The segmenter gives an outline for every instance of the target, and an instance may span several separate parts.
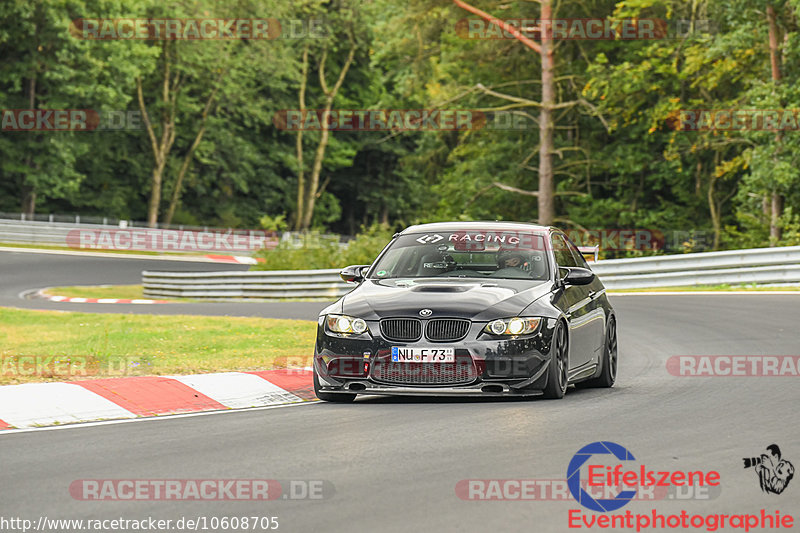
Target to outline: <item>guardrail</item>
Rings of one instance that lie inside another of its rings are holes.
[[[158,224],[156,228],[150,228],[143,222],[96,217],[86,217],[66,215],[36,215],[35,221],[26,215],[16,214],[0,213],[0,243],[29,244],[75,248],[76,231],[84,230],[90,232],[107,232],[112,236],[119,232],[138,232],[142,234],[159,231],[166,233],[199,233],[257,235],[270,234],[263,245],[268,248],[276,247],[279,241],[290,248],[297,248],[316,245],[320,243],[338,242],[343,247],[353,236],[289,231],[280,232],[212,227],[208,226],[171,225]],[[201,249],[185,249],[150,250],[160,251],[197,253],[199,251],[212,253],[249,254],[252,250],[233,249],[225,246],[208,246]],[[107,250],[114,250],[114,246],[98,246]],[[119,249],[134,249],[120,247]],[[131,239],[123,238],[126,242]]]
[[[189,272],[166,272],[144,271],[142,275],[145,297],[181,297],[197,299],[244,299],[248,298],[269,299],[290,299],[294,298],[325,299],[336,299],[353,289],[354,285],[348,284],[340,278],[338,269],[325,270],[261,271]]]
[[[241,230],[225,228],[186,226],[178,226],[167,228],[152,228],[128,225],[127,221],[119,221],[118,225],[80,223],[80,217],[75,217],[78,222],[17,220],[0,219],[0,243],[44,245],[92,251],[96,248],[91,246],[81,247],[82,235],[88,236],[90,242],[97,242],[97,249],[113,251],[118,250],[135,251],[139,250],[176,253],[200,253],[249,255],[257,246],[276,247],[280,235],[273,232]],[[248,245],[252,242],[257,243],[252,248]],[[237,235],[241,235],[240,241],[235,240]],[[293,235],[286,233],[287,239]]]
[[[591,267],[600,276],[605,286],[610,289],[619,289],[727,284],[735,285],[750,284],[783,284],[800,283],[800,246],[711,252],[600,261]]]
[[[28,221],[0,219],[0,242],[9,243],[32,244],[41,244],[51,246],[60,246],[67,247],[67,236],[70,231],[84,229],[119,229],[119,226],[73,223]]]
[[[618,289],[728,284],[779,284],[800,283],[800,246],[789,247],[702,253],[600,261],[590,264],[608,289]],[[182,297],[198,299],[289,299],[294,298],[335,299],[349,292],[354,286],[341,280],[337,269],[325,270],[222,272],[143,272],[144,297]]]

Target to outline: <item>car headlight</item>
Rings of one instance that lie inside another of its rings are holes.
[[[510,335],[514,336],[530,334],[536,330],[541,320],[540,318],[532,318],[514,317],[505,319],[498,319],[491,322],[484,328],[485,332],[495,335]]]
[[[333,332],[338,333],[348,333],[363,334],[367,329],[367,324],[362,318],[356,318],[344,315],[328,315],[326,320],[328,329]]]

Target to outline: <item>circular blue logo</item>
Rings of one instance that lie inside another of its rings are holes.
[[[607,441],[599,441],[587,445],[580,449],[573,457],[568,465],[567,476],[567,484],[572,497],[581,505],[591,510],[599,512],[608,512],[616,510],[628,504],[636,495],[636,490],[624,490],[620,492],[612,499],[595,499],[582,488],[580,468],[585,463],[594,455],[611,454],[621,461],[635,461],[634,455],[621,445]]]

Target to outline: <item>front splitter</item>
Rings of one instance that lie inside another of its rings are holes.
[[[431,396],[478,397],[513,397],[540,396],[544,393],[539,390],[515,390],[504,384],[482,383],[468,386],[450,387],[430,387],[388,386],[362,381],[348,382],[338,387],[321,387],[322,392],[386,395]]]

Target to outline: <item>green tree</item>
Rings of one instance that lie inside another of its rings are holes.
[[[70,33],[71,20],[87,13],[108,17],[119,16],[131,10],[132,1],[84,0],[46,0],[33,2],[11,0],[0,5],[0,53],[4,60],[4,67],[0,72],[0,109],[92,109],[100,112],[126,108],[131,96],[126,90],[126,84],[146,68],[152,57],[145,46],[138,42],[102,42],[80,39]],[[38,201],[65,199],[76,194],[86,175],[77,169],[79,159],[89,157],[99,134],[88,132],[5,132],[0,138],[0,173],[6,183],[13,183],[13,191],[19,196],[22,212],[33,215]]]

